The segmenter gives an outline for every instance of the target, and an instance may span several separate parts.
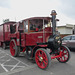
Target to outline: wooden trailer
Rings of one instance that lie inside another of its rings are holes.
[[[15,23],[17,22],[10,21],[5,23],[4,23],[0,25],[0,46],[4,48],[5,50],[6,46],[9,46],[10,40],[10,36],[9,38],[10,32],[10,26]]]

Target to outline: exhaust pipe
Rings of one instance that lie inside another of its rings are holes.
[[[52,18],[52,32],[54,36],[56,33],[56,16],[57,14],[55,10],[52,10],[51,14]]]

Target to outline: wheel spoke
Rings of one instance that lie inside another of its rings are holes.
[[[45,61],[43,61],[45,65],[49,64]]]
[[[61,56],[60,61],[62,61],[62,57]]]
[[[44,52],[42,52],[42,57],[44,57]]]
[[[39,60],[38,56],[36,56],[36,59]]]
[[[48,60],[46,55],[43,53],[43,56],[42,54],[43,59],[47,61]]]
[[[43,62],[41,62],[40,65],[41,66],[43,67]]]
[[[40,51],[39,53],[39,57],[41,57]]]
[[[64,60],[66,60],[67,59],[64,55]]]

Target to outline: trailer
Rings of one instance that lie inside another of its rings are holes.
[[[16,27],[15,30],[15,32],[12,32],[10,35],[11,40],[10,45],[10,51],[11,55],[15,57],[18,56],[19,56],[20,52],[26,52],[27,58],[30,59],[35,59],[35,61],[39,68],[44,69],[48,68],[50,66],[51,62],[51,60],[56,58],[59,62],[66,63],[70,58],[70,51],[67,47],[62,45],[62,41],[60,35],[57,33],[56,28],[56,23],[58,20],[57,18],[56,20],[56,15],[57,15],[55,10],[52,10],[51,15],[53,17],[34,17],[23,20],[18,22],[13,25],[12,26],[13,30],[12,28],[13,31],[14,27]]]
[[[10,40],[9,33],[10,35],[10,25],[14,24],[15,23],[17,22],[9,21],[11,22],[7,22],[0,25],[0,46],[4,48],[5,50],[6,46],[9,46]]]

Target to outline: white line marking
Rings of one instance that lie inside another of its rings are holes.
[[[6,60],[3,64],[2,62],[3,65],[7,62],[11,60],[10,59]]]
[[[53,75],[55,73],[52,72],[49,74]]]
[[[2,68],[7,72],[9,71],[5,68],[3,64],[1,64]]]
[[[14,65],[3,65],[5,66],[12,67],[16,65]],[[24,66],[16,66],[19,67],[26,67]]]
[[[17,61],[19,62],[15,65],[12,65],[13,68],[9,71],[15,70],[14,69],[17,67],[22,67],[22,68],[26,66],[26,68],[27,67],[31,67],[30,66],[17,59],[12,56],[8,54],[3,51],[0,50],[1,53],[5,53],[5,56],[0,57],[1,58],[5,57],[7,55],[12,58],[16,60]],[[6,59],[4,63],[0,64],[5,71],[8,72],[8,69],[3,66],[7,66],[3,64],[5,64],[5,63],[10,61],[10,59],[7,60]],[[25,65],[25,66],[17,66],[19,65],[17,64],[22,63],[24,65]],[[11,65],[6,65],[9,66]]]
[[[7,55],[16,60],[19,61],[26,66],[30,66],[26,64],[19,60],[12,56],[8,54],[3,51],[1,52],[3,52]],[[0,49],[0,51],[1,51],[1,50]]]
[[[7,55],[0,57],[0,59],[5,57]]]
[[[26,66],[28,67],[29,65],[26,64],[19,60],[8,54],[6,55],[8,55],[12,58],[18,61],[19,62],[20,62]]]
[[[19,62],[9,71],[11,71],[17,67],[17,65],[21,62]]]

